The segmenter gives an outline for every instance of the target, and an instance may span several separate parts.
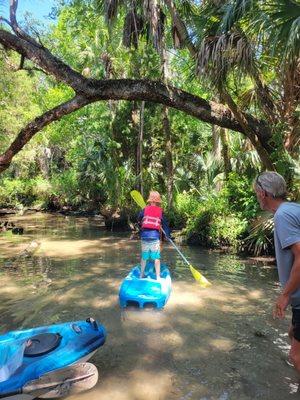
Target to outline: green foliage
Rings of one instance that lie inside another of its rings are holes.
[[[30,180],[17,179],[11,180],[7,178],[2,180],[0,187],[0,207],[14,207],[27,206],[32,205],[37,198],[36,194],[34,194],[34,190],[36,186],[36,183],[34,179]]]
[[[174,208],[168,212],[168,219],[171,225],[172,226],[178,228],[183,228],[186,224],[186,223],[190,216],[195,214],[199,206],[199,201],[193,193],[184,191],[183,193],[177,193],[174,200]]]
[[[240,250],[252,254],[256,256],[263,255],[274,255],[274,245],[273,241],[274,229],[274,225],[273,216],[267,213],[268,214],[263,214],[256,218],[251,224],[248,234],[244,239],[242,244]]]
[[[46,207],[49,200],[49,196],[51,195],[52,191],[52,186],[50,182],[46,179],[39,175],[34,179],[31,180],[32,189],[31,190],[32,195],[35,197],[36,201],[40,203],[42,207]]]
[[[294,160],[293,163],[293,167],[294,179],[292,183],[292,185],[290,189],[291,196],[291,200],[295,201],[299,201],[300,199],[300,157],[298,160]]]
[[[52,192],[49,200],[51,200],[53,206],[59,208],[73,204],[73,206],[77,207],[83,203],[83,197],[78,184],[78,176],[77,171],[73,169],[68,170],[54,175],[51,181],[52,187]]]
[[[9,53],[9,63],[5,60],[4,53],[0,51],[0,68],[1,72],[0,77],[0,152],[4,151],[15,135],[27,123],[39,114],[39,107],[35,101],[35,86],[37,83],[37,79],[28,75],[27,71],[12,71],[13,66],[17,70],[19,63],[19,58],[15,55]]]
[[[236,213],[241,215],[242,218],[249,220],[255,217],[259,209],[259,207],[253,187],[253,181],[254,177],[249,176],[245,175],[242,176],[236,172],[230,173],[224,189],[224,193],[228,200],[228,204],[231,210]]]
[[[232,214],[230,215],[219,215],[214,217],[210,229],[209,235],[209,239],[212,243],[213,248],[214,247],[228,246],[237,251],[240,245],[240,240],[241,236],[245,230],[247,224],[246,220],[241,220],[237,215]]]
[[[209,247],[221,247],[223,246],[230,247],[234,250],[237,250],[239,246],[239,240],[247,226],[247,221],[229,211],[227,199],[223,196],[210,196],[207,200],[201,203],[195,213],[189,217],[185,231],[187,236],[187,240],[189,243],[200,244]]]

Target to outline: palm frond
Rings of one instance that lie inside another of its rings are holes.
[[[123,36],[123,42],[124,46],[129,48],[133,45],[136,49],[138,46],[138,41],[139,37],[143,30],[143,24],[144,26],[143,18],[135,12],[137,11],[135,10],[130,10],[127,14],[124,21]]]
[[[119,0],[106,0],[105,3],[105,17],[108,23],[114,21],[116,17],[118,12]]]
[[[236,1],[228,3],[223,6],[223,12],[224,12],[222,20],[219,28],[219,32],[222,33],[230,31],[234,26],[237,22],[238,22],[246,15],[253,5],[253,0],[236,0]]]
[[[272,245],[273,240],[274,222],[273,218],[270,214],[264,213],[254,220],[250,229],[249,234],[243,241],[243,246],[248,252],[253,254],[257,256],[264,254],[270,254],[273,244]]]
[[[286,45],[285,58],[289,60],[298,60],[300,56],[300,16],[299,16],[292,22],[290,30],[288,36],[287,44]]]
[[[258,104],[257,92],[254,87],[250,87],[252,88],[246,90],[240,95],[238,100],[238,104],[242,110],[247,110],[250,104],[253,108],[253,106]]]
[[[196,70],[199,75],[205,75],[209,76],[213,83],[217,86],[221,86],[226,83],[227,75],[235,66],[239,66],[244,72],[251,72],[255,67],[255,62],[252,49],[247,40],[238,32],[232,32],[234,33],[223,34],[219,36],[208,36],[203,42],[198,53]]]
[[[255,14],[252,18],[251,24],[249,26],[249,32],[257,36],[258,33],[261,33],[260,45],[264,48],[269,51],[272,56],[275,56],[284,63],[292,63],[300,57],[300,3],[292,0],[270,0],[265,2],[260,8],[260,13]]]
[[[105,78],[107,79],[111,78],[112,75],[114,75],[114,70],[113,66],[112,59],[109,53],[105,52],[103,52],[100,57],[104,67],[105,74]]]
[[[147,21],[149,36],[153,44],[154,48],[158,51],[162,48],[162,42],[164,38],[165,28],[165,22],[166,16],[156,0],[144,0],[143,5],[143,11],[146,22]]]
[[[198,8],[197,3],[193,0],[180,0],[176,2],[176,8],[179,12],[180,14],[188,16],[189,15],[197,13]]]

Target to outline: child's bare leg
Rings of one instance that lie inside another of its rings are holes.
[[[155,259],[155,267],[156,275],[157,279],[160,278],[160,259]]]
[[[141,260],[141,269],[140,278],[143,278],[144,277],[144,273],[146,265],[146,260],[142,259]]]

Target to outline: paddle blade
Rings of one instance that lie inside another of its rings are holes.
[[[194,278],[198,283],[199,281],[200,286],[205,288],[210,286],[212,284],[197,270],[192,266],[190,265],[189,264],[190,270]]]
[[[27,394],[34,395],[34,397],[49,398],[57,398],[75,394],[90,389],[95,386],[98,380],[98,370],[92,363],[78,363],[65,368],[60,369],[44,374],[38,379],[29,382],[22,388],[22,392]]]
[[[145,208],[146,206],[146,204],[143,197],[140,192],[139,192],[136,190],[132,190],[130,193],[130,194],[133,199],[141,208]]]

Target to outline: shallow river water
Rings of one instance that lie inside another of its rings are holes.
[[[300,397],[297,374],[287,363],[288,340],[287,331],[290,315],[283,321],[274,321],[271,316],[273,303],[279,291],[276,270],[262,263],[258,264],[232,256],[214,253],[195,247],[182,246],[181,249],[195,267],[199,267],[213,284],[208,290],[200,288],[173,248],[165,243],[163,250],[163,261],[169,265],[172,276],[172,293],[164,310],[121,310],[118,304],[118,291],[120,283],[132,266],[139,262],[139,241],[129,239],[130,234],[106,232],[101,219],[72,217],[37,213],[9,218],[25,228],[24,236],[0,235],[0,332],[10,330],[94,317],[107,328],[107,343],[90,360],[99,368],[99,380],[94,390],[68,398],[72,400],[238,400],[259,399],[282,400]],[[40,242],[40,247],[33,257],[17,257],[33,239]]]

